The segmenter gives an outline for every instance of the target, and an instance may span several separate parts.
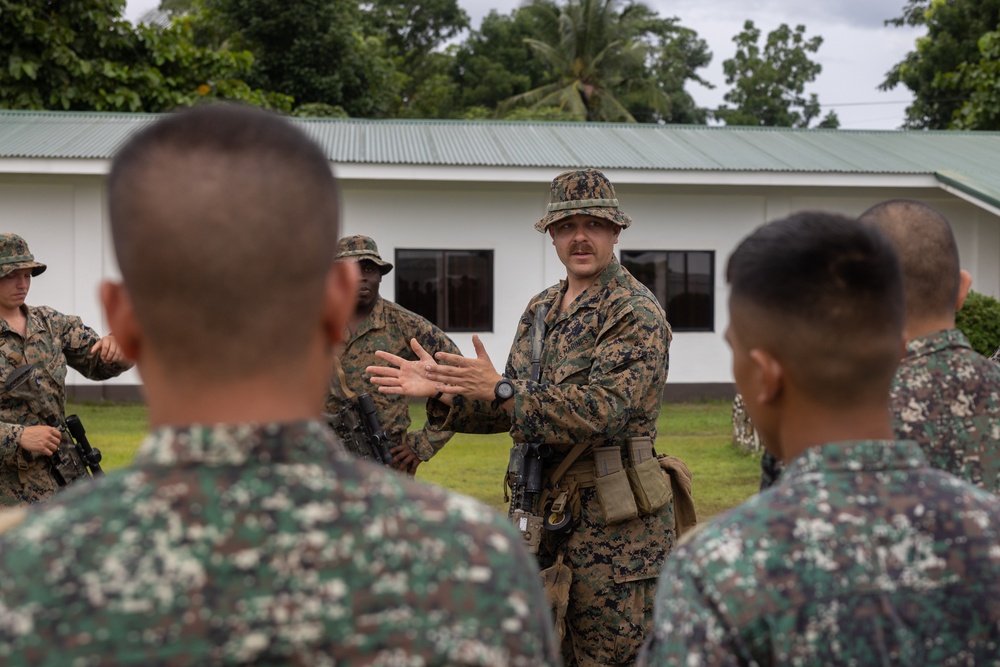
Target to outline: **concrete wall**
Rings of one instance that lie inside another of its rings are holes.
[[[731,396],[730,353],[722,338],[727,323],[725,261],[739,240],[760,224],[797,210],[821,208],[854,216],[876,202],[896,196],[921,199],[940,209],[953,222],[963,266],[973,274],[975,290],[1000,298],[1000,218],[942,190],[931,188],[874,188],[755,186],[662,185],[624,182],[616,185],[618,198],[635,223],[620,236],[618,249],[669,250],[715,250],[715,332],[676,332],[672,347],[668,396]],[[537,233],[532,225],[543,213],[547,197],[547,181],[527,183],[343,179],[344,235],[362,233],[376,238],[383,256],[392,262],[396,248],[494,249],[494,330],[479,332],[496,367],[502,368],[522,310],[531,296],[565,275],[548,236]],[[102,176],[18,175],[0,175],[0,230],[24,235],[37,259],[50,265],[47,272],[33,281],[28,303],[43,304],[80,316],[101,334],[107,333],[96,292],[101,279],[118,275],[108,234]],[[117,397],[141,383],[135,370],[106,383],[93,383],[71,371],[67,383],[84,397]],[[465,354],[472,354],[471,333],[452,336]],[[394,272],[383,281],[382,295],[394,299]]]

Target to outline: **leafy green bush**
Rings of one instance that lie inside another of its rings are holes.
[[[984,355],[990,357],[1000,344],[1000,301],[994,298],[976,292],[970,291],[961,310],[957,313],[956,325],[969,339],[974,349]]]

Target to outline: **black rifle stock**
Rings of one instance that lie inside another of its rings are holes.
[[[391,466],[393,460],[388,445],[389,440],[378,418],[371,394],[365,393],[353,398],[341,399],[336,411],[325,414],[328,422],[348,450],[357,456]]]
[[[50,456],[44,458],[48,464],[51,474],[59,486],[65,486],[79,478],[88,476],[88,468],[91,475],[96,476],[102,475],[103,471],[99,465],[102,457],[100,451],[92,447],[86,437],[85,430],[77,415],[71,415],[64,420],[61,412],[54,406],[49,398],[39,391],[34,375],[34,366],[26,364],[14,369],[8,377],[4,387],[7,394],[23,401],[28,405],[29,410],[45,424],[60,431],[61,441],[58,449]],[[34,460],[35,455],[22,448],[21,453],[27,461]]]

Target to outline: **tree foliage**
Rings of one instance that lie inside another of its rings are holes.
[[[714,114],[728,125],[777,126],[805,128],[820,115],[820,105],[816,94],[804,95],[805,86],[816,78],[821,71],[821,65],[813,61],[810,55],[817,52],[823,40],[819,35],[806,40],[805,26],[799,25],[793,30],[785,23],[768,34],[764,47],[759,44],[761,32],[752,21],[747,20],[743,30],[732,40],[738,45],[735,56],[722,62],[727,84],[734,87],[723,97],[731,106],[723,105]],[[834,112],[829,112],[820,123],[818,127],[837,128],[839,122]]]
[[[135,28],[121,16],[125,0],[64,0],[48,2],[20,2],[0,0],[0,52],[7,56],[0,70],[0,108],[123,111],[163,111],[208,99],[237,100],[284,110],[290,106],[290,98],[250,88],[242,78],[248,71],[254,58],[247,52],[201,48],[192,43],[190,25],[180,21],[165,26],[145,25]]]
[[[628,2],[623,4],[617,0],[568,0],[561,5],[551,0],[535,0],[518,10],[529,15],[532,35],[523,40],[546,68],[543,80],[531,89],[508,98],[499,107],[501,113],[522,105],[534,109],[557,107],[578,120],[636,122],[638,116],[644,121],[704,122],[704,115],[699,113],[684,85],[689,79],[708,85],[694,72],[711,59],[706,44],[692,32],[677,25],[677,19],[663,19],[642,3]]]
[[[902,84],[914,93],[914,102],[907,108],[905,126],[909,128],[930,129],[966,128],[971,129],[1000,129],[1000,76],[997,64],[999,56],[995,34],[1000,30],[1000,0],[907,0],[901,16],[886,22],[893,25],[927,26],[927,35],[917,39],[914,50],[888,72],[880,88],[888,90]]]
[[[985,356],[991,356],[1000,344],[1000,301],[989,296],[974,291],[970,291],[962,307],[956,315],[956,327],[968,337],[973,348]]]

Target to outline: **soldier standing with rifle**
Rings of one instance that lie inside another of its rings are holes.
[[[85,474],[71,438],[66,434],[65,411],[65,378],[68,365],[92,380],[102,380],[117,376],[130,368],[113,336],[101,337],[77,317],[62,314],[49,307],[30,307],[25,304],[32,278],[46,271],[46,265],[35,261],[24,239],[14,234],[0,234],[0,380],[6,387],[0,399],[0,507],[43,500],[77,477]],[[11,378],[17,368],[22,368],[23,376]]]
[[[415,338],[431,353],[439,351],[460,354],[458,347],[442,330],[423,317],[381,297],[380,286],[382,278],[393,269],[393,264],[381,259],[376,242],[368,236],[356,235],[343,238],[338,243],[338,260],[357,262],[360,275],[357,304],[345,336],[345,343],[338,359],[339,370],[334,374],[327,403],[327,412],[332,415],[341,415],[356,403],[353,393],[359,395],[362,417],[364,413],[364,397],[371,389],[365,369],[378,361],[375,355],[376,350],[384,350],[411,360],[417,359],[409,347],[410,338]],[[362,456],[390,463],[399,470],[413,474],[420,463],[428,460],[447,443],[454,433],[432,430],[427,426],[418,430],[408,431],[410,424],[408,400],[405,396],[373,392],[370,397],[378,421],[384,429],[391,459],[386,461],[383,456]],[[358,441],[342,427],[338,432],[345,444],[357,453],[365,448],[362,442],[358,448],[351,448],[350,443]],[[353,429],[353,435],[370,440],[368,428],[364,435]],[[351,416],[345,415],[344,422],[351,422]]]
[[[610,181],[598,169],[565,172],[553,179],[547,213],[534,227],[549,234],[568,277],[532,298],[521,318],[503,376],[497,373],[478,336],[473,336],[477,359],[441,353],[433,357],[414,346],[421,359],[413,363],[382,351],[377,355],[396,366],[368,368],[380,391],[418,396],[443,396],[429,407],[429,421],[442,429],[480,433],[509,431],[514,442],[507,477],[513,496],[511,508],[518,529],[539,560],[560,634],[564,661],[571,666],[630,665],[650,626],[657,575],[676,538],[674,505],[670,487],[652,450],[667,371],[671,332],[662,309],[653,294],[622,267],[612,252],[620,233],[632,220],[621,210]]]

